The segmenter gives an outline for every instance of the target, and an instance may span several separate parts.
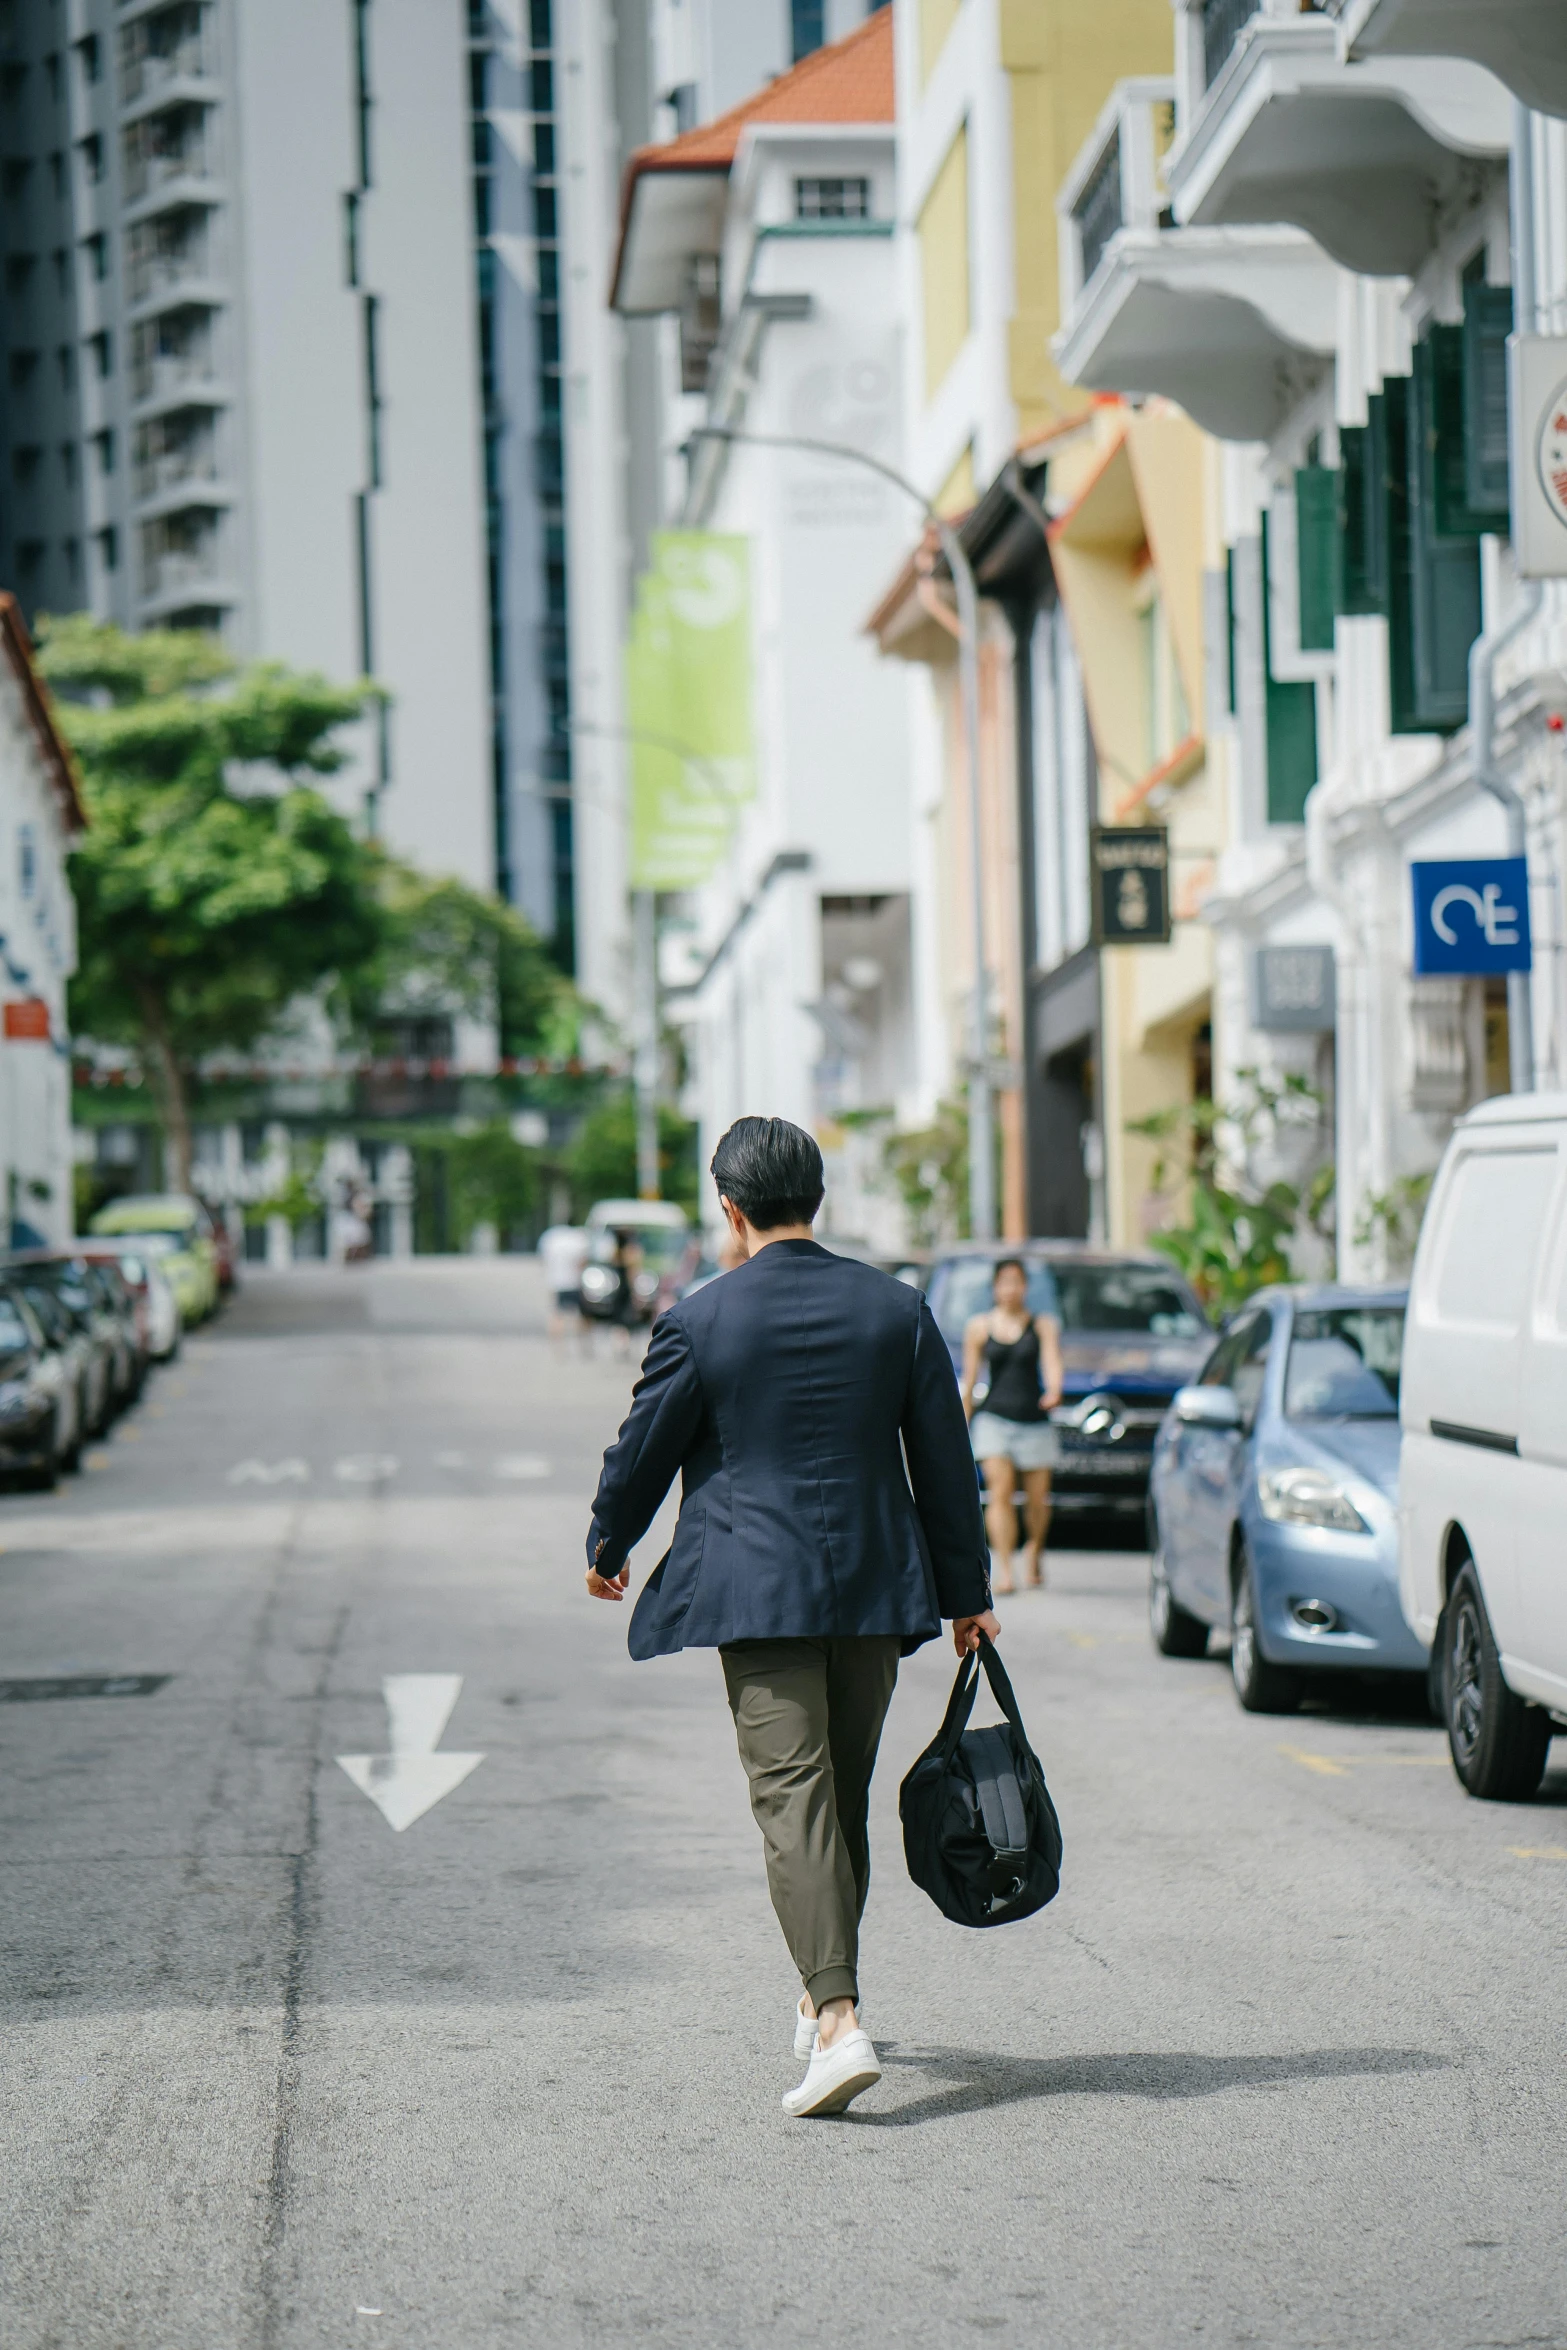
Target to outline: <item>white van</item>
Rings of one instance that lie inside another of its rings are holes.
[[[1493,1098],[1458,1123],[1436,1177],[1411,1280],[1401,1379],[1400,1567],[1403,1610],[1420,1638],[1432,1646],[1455,1769],[1472,1795],[1501,1800],[1525,1800],[1540,1783],[1553,1730],[1567,1727],[1567,1094]]]

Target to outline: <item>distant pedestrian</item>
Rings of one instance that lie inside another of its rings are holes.
[[[551,1340],[558,1343],[584,1331],[579,1294],[580,1275],[588,1253],[588,1235],[583,1228],[567,1225],[551,1225],[540,1235],[536,1249],[550,1299],[548,1330]]]
[[[874,2048],[859,2022],[858,1936],[869,1880],[868,1793],[900,1658],[937,1634],[947,1616],[960,1654],[995,1634],[976,1481],[950,1355],[920,1292],[818,1245],[810,1231],[824,1191],[821,1153],[809,1134],[781,1119],[742,1118],[722,1138],[710,1164],[727,1226],[745,1262],[668,1310],[655,1325],[628,1418],[605,1458],[588,1539],[590,1595],[619,1602],[628,1586],[628,1559],[679,1473],[683,1498],[672,1547],[646,1583],[631,1619],[629,1647],[637,1659],[697,1646],[718,1648],[776,1911],[804,1990],[794,2021],[795,2055],[809,2061],[804,2081],[782,2103],[796,2117],[836,2113],[881,2076]]]
[[[1051,1476],[1060,1454],[1057,1435],[1047,1416],[1061,1398],[1063,1380],[1059,1321],[1050,1314],[1028,1315],[1028,1274],[1020,1258],[1003,1258],[994,1269],[992,1309],[971,1318],[965,1329],[962,1390],[974,1457],[980,1463],[986,1482],[986,1524],[992,1555],[993,1588],[1001,1596],[1014,1591],[1012,1556],[1019,1545],[1015,1497],[1019,1479],[1024,1491],[1023,1565],[1025,1582],[1036,1589],[1045,1583],[1043,1553],[1049,1527]]]

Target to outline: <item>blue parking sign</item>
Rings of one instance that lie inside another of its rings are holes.
[[[1499,858],[1415,862],[1411,867],[1414,901],[1414,970],[1417,975],[1481,975],[1530,970],[1532,960],[1526,859]]]

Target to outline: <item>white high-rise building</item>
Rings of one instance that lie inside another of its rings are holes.
[[[469,61],[458,0],[5,0],[0,9],[0,217],[4,235],[4,500],[0,515],[0,573],[31,613],[87,607],[128,627],[215,626],[243,653],[280,659],[343,680],[374,673],[392,699],[333,788],[368,807],[387,842],[425,867],[487,886],[496,878],[497,823],[492,756]]]

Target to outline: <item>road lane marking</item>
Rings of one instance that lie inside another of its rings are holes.
[[[1347,1764],[1282,1743],[1278,1750],[1283,1755],[1308,1770],[1323,1776],[1349,1776],[1349,1768]]]
[[[302,1482],[310,1479],[311,1471],[309,1463],[299,1458],[288,1458],[275,1463],[252,1458],[236,1464],[228,1473],[227,1481],[233,1486],[250,1482],[268,1485],[291,1481]]]
[[[173,1677],[167,1673],[95,1675],[72,1674],[28,1677],[0,1680],[0,1702],[35,1702],[60,1699],[137,1697],[154,1695]]]
[[[1517,1846],[1507,1848],[1512,1855],[1521,1859],[1532,1860],[1567,1861],[1567,1846],[1555,1845]]]
[[[551,1475],[551,1462],[537,1455],[512,1454],[498,1457],[493,1464],[493,1474],[500,1478],[520,1481],[546,1479]]]
[[[352,1483],[371,1483],[395,1475],[399,1464],[396,1456],[369,1453],[342,1457],[335,1465],[334,1474],[339,1480]]]
[[[1388,1767],[1443,1768],[1449,1763],[1446,1753],[1429,1756],[1394,1756],[1367,1754],[1334,1758],[1314,1753],[1289,1744],[1282,1744],[1277,1748],[1281,1754],[1307,1770],[1323,1776],[1346,1776],[1359,1767]]]
[[[462,1676],[450,1674],[398,1674],[383,1677],[382,1688],[389,1718],[389,1754],[338,1756],[336,1760],[357,1787],[374,1802],[395,1832],[400,1833],[464,1781],[484,1758],[482,1753],[435,1752],[462,1688]]]

